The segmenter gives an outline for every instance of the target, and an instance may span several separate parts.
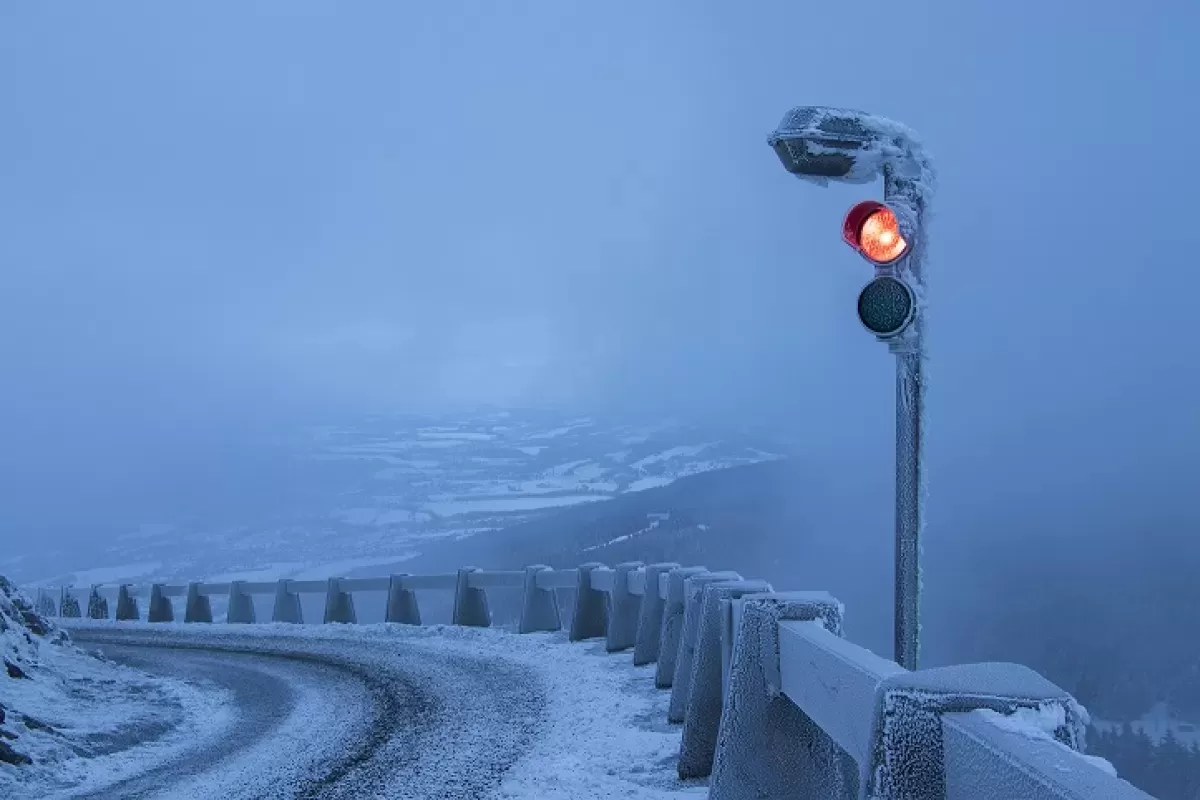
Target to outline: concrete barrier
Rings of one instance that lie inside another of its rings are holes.
[[[138,619],[137,599],[148,590],[150,623],[172,618],[171,598],[186,596],[185,622],[212,621],[210,596],[229,592],[228,622],[255,622],[253,595],[274,596],[273,621],[302,622],[299,594],[325,592],[325,622],[355,622],[353,592],[387,591],[386,621],[421,624],[414,590],[454,591],[453,621],[460,625],[491,625],[486,589],[523,589],[520,632],[558,630],[562,624],[556,590],[577,588],[571,640],[604,637],[607,651],[632,650],[635,664],[656,661],[655,684],[670,689],[668,720],[682,724],[677,771],[683,780],[711,777],[709,796],[715,800],[828,800],[1004,797],[1009,800],[1152,800],[1077,754],[1083,747],[1083,712],[1069,695],[1025,667],[1003,664],[970,665],[912,672],[842,638],[843,606],[824,592],[772,592],[766,582],[742,580],[735,572],[709,572],[701,567],[626,562],[611,570],[594,563],[562,571],[535,564],[520,571],[482,571],[470,566],[450,574],[296,581],[207,583],[116,587],[118,621]],[[107,618],[107,601],[98,585],[90,587],[88,616]],[[63,587],[58,608],[66,616],[70,591]],[[36,605],[48,608],[42,591]]]
[[[91,619],[107,619],[109,615],[108,602],[99,592],[98,585],[94,585],[90,587],[88,605],[88,617]]]
[[[134,621],[140,619],[140,614],[136,599],[131,595],[129,584],[121,584],[118,589],[118,594],[115,618],[118,621]]]
[[[174,622],[174,611],[171,599],[164,594],[164,584],[152,584],[147,613],[147,621],[152,623],[161,622]]]
[[[663,689],[671,688],[673,684],[684,620],[684,581],[689,577],[709,573],[705,567],[685,567],[670,570],[668,574],[668,590],[664,605],[661,626],[661,635],[655,677],[656,688]]]
[[[1078,757],[1053,738],[1033,736],[1019,724],[997,724],[998,717],[986,717],[987,711],[942,714],[942,755],[946,780],[944,800],[975,800],[1000,797],[1009,800],[1153,800],[1147,794],[1100,768],[1092,760]]]
[[[742,600],[742,620],[721,720],[710,786],[711,800],[743,800],[755,797],[790,798],[857,797],[857,772],[841,759],[837,745],[783,692],[779,664],[780,643],[779,630],[780,622],[821,620],[837,636],[842,628],[840,603],[824,593],[781,593],[763,596],[748,596]],[[876,677],[866,676],[866,685],[885,676],[881,670]],[[865,726],[864,720],[847,715],[858,726]]]
[[[633,665],[639,666],[655,662],[658,658],[665,600],[660,594],[659,587],[660,577],[681,565],[674,562],[659,562],[645,567],[645,586],[639,616],[633,656]]]
[[[188,583],[185,605],[185,623],[213,623],[210,598],[200,591],[201,584],[197,582]]]
[[[64,587],[60,594],[59,615],[64,618],[81,618],[81,610],[79,601],[72,593],[70,587]]]
[[[709,584],[742,580],[741,576],[733,571],[706,573],[689,577],[684,580],[684,618],[672,684],[667,721],[678,724],[684,721],[686,707],[691,689],[691,677],[698,637],[704,587]]]
[[[625,650],[633,647],[635,643],[641,606],[643,600],[642,596],[633,594],[629,587],[630,574],[644,567],[643,562],[623,562],[616,566],[613,586],[610,597],[609,608],[609,616],[606,633],[606,651],[611,653]]]
[[[882,680],[876,692],[867,756],[861,767],[861,782],[868,797],[889,797],[946,796],[946,778],[941,747],[943,715],[985,709],[1007,717],[1024,708],[1040,718],[1059,719],[1059,725],[1046,733],[1070,749],[1082,750],[1087,717],[1069,694],[1028,667],[1006,663],[981,663],[897,673]]]
[[[231,581],[228,596],[228,605],[226,617],[226,622],[236,624],[251,624],[256,622],[256,614],[252,596],[244,591],[244,581]]]
[[[471,587],[469,578],[472,573],[482,571],[475,567],[466,567],[458,570],[452,624],[473,627],[491,627],[491,614],[485,591],[483,589]]]
[[[683,780],[707,777],[711,773],[723,704],[722,691],[722,631],[723,615],[728,611],[728,601],[748,595],[770,592],[773,588],[765,580],[708,583],[703,586],[697,640],[683,722],[678,774]]]
[[[569,641],[606,637],[608,624],[608,598],[605,593],[592,586],[591,573],[604,565],[598,562],[589,562],[579,566],[574,611],[569,632]]]
[[[37,595],[35,603],[35,609],[40,615],[50,617],[58,615],[58,608],[54,600],[44,588],[39,587],[37,591]]]
[[[299,595],[290,590],[291,581],[287,579],[280,579],[277,583],[273,602],[272,617],[272,622],[303,624],[303,613]]]
[[[405,574],[393,574],[389,578],[387,605],[385,613],[385,621],[395,623],[411,625],[421,625],[421,619],[415,591],[405,587],[404,582]]]
[[[356,624],[357,620],[353,597],[351,593],[342,590],[342,578],[330,578],[327,584],[326,597],[324,609],[324,623]]]
[[[542,631],[559,631],[562,626],[560,609],[558,603],[556,590],[540,588],[537,583],[537,576],[541,573],[551,570],[547,565],[534,565],[526,568],[523,583],[522,609],[517,632],[523,634]]]

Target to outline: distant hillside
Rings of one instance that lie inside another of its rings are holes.
[[[442,543],[402,566],[408,572],[446,571],[468,563],[490,568],[517,568],[535,562],[566,568],[589,560],[612,564],[624,561],[671,561],[737,571],[747,577],[765,578],[781,589],[827,589],[851,604],[850,626],[858,642],[886,648],[890,640],[890,504],[884,503],[862,509],[880,521],[855,531],[853,536],[840,535],[827,524],[840,496],[814,466],[795,459],[722,470],[683,478],[666,487],[621,496],[607,502],[565,509],[551,515],[462,541]]]
[[[540,412],[505,411],[463,415],[368,417],[289,431],[276,437],[241,443],[238,449],[190,452],[187,459],[162,470],[161,482],[144,489],[156,505],[123,509],[118,522],[98,513],[54,535],[26,536],[0,554],[0,567],[28,584],[48,584],[197,579],[223,580],[313,576],[396,563],[442,540],[454,540],[551,514],[558,508],[592,504],[669,485],[683,477],[782,458],[771,433],[740,425],[705,427],[668,420],[635,422]],[[40,525],[52,525],[59,515],[48,513]]]
[[[1200,613],[1200,587],[1193,578],[1200,562],[1200,539],[1172,526],[1148,528],[1094,550],[1077,537],[1033,536],[1000,525],[964,531],[931,529],[924,538],[923,663],[929,667],[952,662],[1004,660],[1028,664],[1068,690],[1104,719],[1133,720],[1163,700],[1183,719],[1200,721],[1200,651],[1191,632]],[[781,589],[828,589],[846,604],[849,638],[882,654],[891,654],[893,528],[890,487],[885,481],[838,483],[815,465],[794,459],[691,476],[664,488],[624,496],[605,503],[572,508],[500,531],[440,546],[402,567],[408,572],[445,571],[466,563],[493,568],[516,568],[532,562],[567,568],[585,561],[672,561],[740,571],[744,576],[765,578]]]
[[[707,473],[681,479],[668,486],[621,496],[607,502],[574,507],[489,534],[432,548],[411,564],[415,572],[425,565],[447,566],[470,562],[506,569],[540,561],[555,566],[572,566],[585,559],[613,563],[629,560],[674,560],[704,563],[756,571],[780,560],[780,552],[770,545],[778,523],[794,509],[779,508],[778,498],[795,479],[798,467],[790,462],[778,462]],[[737,546],[730,546],[730,532],[741,531]]]

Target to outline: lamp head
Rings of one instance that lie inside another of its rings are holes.
[[[870,117],[862,112],[816,106],[796,108],[789,112],[768,141],[789,173],[806,177],[824,179],[848,178],[854,172],[858,157],[878,139],[878,135],[869,124]]]

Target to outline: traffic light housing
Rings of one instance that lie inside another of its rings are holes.
[[[900,266],[912,250],[912,242],[905,236],[896,213],[885,204],[875,201],[863,201],[851,208],[844,218],[842,229],[843,240],[876,268],[876,275],[860,292],[857,305],[859,319],[865,328],[881,340],[893,339],[904,333],[916,318],[916,295],[901,275]]]
[[[864,201],[851,208],[843,221],[843,239],[865,258],[877,266],[892,264],[904,256],[911,248],[902,233],[897,215],[887,205],[874,201]]]

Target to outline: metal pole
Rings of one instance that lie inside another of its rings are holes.
[[[921,570],[920,565],[920,536],[922,522],[924,377],[923,370],[923,310],[919,304],[917,317],[909,334],[893,345],[896,356],[896,409],[894,635],[894,660],[906,669],[917,670],[919,662]],[[898,174],[894,168],[884,167],[885,202],[894,207],[906,206],[919,231],[912,254],[906,261],[903,276],[913,284],[922,305],[924,296],[923,258],[926,242],[923,196],[911,179]]]
[[[918,668],[920,622],[919,617],[920,593],[920,534],[921,442],[921,408],[923,401],[921,351],[897,354],[896,369],[896,475],[895,498],[895,577],[894,642],[895,662],[912,671]]]

